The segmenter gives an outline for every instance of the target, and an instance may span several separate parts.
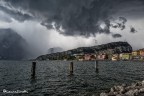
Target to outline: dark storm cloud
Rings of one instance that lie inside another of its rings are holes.
[[[52,23],[54,22],[55,29],[59,31],[61,31],[60,28],[62,28],[66,31],[61,33],[63,34],[68,35],[85,35],[87,36],[91,34],[96,34],[94,33],[99,32],[99,28],[98,23],[100,20],[104,20],[108,18],[108,14],[110,13],[110,9],[112,8],[113,2],[110,2],[113,0],[20,0],[22,1],[16,0],[6,0],[6,1],[11,3],[13,6],[20,7],[24,7],[28,6],[28,10],[34,14],[38,14],[43,16],[45,18],[41,24],[45,26],[50,29],[53,28]],[[100,31],[103,33],[109,33],[109,26],[107,22],[106,21],[106,25],[108,25],[106,29],[108,31]],[[28,2],[26,3],[21,3],[23,2]]]
[[[119,38],[123,36],[120,34],[112,34],[113,39],[114,38]]]
[[[120,26],[118,27],[122,29],[121,30],[125,29],[125,24],[127,21],[127,19],[123,17],[119,17],[119,20],[122,22],[117,24]]]
[[[101,33],[105,33],[110,34],[110,33],[112,34],[112,38],[113,36],[115,38],[122,37],[122,35],[118,34],[113,34],[111,33],[113,32],[110,32],[110,27],[111,28],[116,28],[122,30],[124,30],[126,26],[125,25],[127,21],[128,20],[124,17],[119,17],[118,19],[110,18],[109,18],[105,20],[104,21],[104,28],[99,27],[97,28],[100,34]]]
[[[127,4],[129,4],[129,6],[126,6],[128,9],[130,5],[131,6],[131,0],[5,0],[17,8],[22,8],[27,10],[37,17],[42,16],[43,21],[41,23],[42,25],[47,27],[49,29],[55,29],[61,33],[61,34],[68,35],[79,35],[90,36],[90,34],[100,33],[104,33],[109,34],[110,32],[110,27],[114,28],[118,28],[122,30],[124,30],[126,26],[125,27],[125,23],[127,22],[127,19],[124,17],[119,17],[119,21],[121,22],[116,22],[115,25],[112,25],[110,20],[109,19],[110,15],[111,15],[119,11],[120,9],[116,7],[120,4],[122,5],[126,3]],[[102,29],[100,26],[100,21],[102,21],[105,23],[105,27]],[[23,15],[24,18],[30,18],[27,14]],[[134,0],[132,1],[138,2],[141,0]],[[17,18],[22,14],[18,13],[16,14],[19,14]],[[64,32],[61,30],[62,28],[64,31]]]
[[[14,18],[20,21],[29,20],[27,19],[32,19],[32,16],[31,16],[27,14],[22,14],[21,12],[9,10],[9,9],[3,6],[0,6],[0,10],[2,10],[6,13],[10,15]]]
[[[104,32],[110,33],[110,28],[111,24],[110,23],[110,19],[109,21],[108,19],[104,21],[106,26],[104,29]]]
[[[100,0],[102,1],[94,0],[78,0],[80,1],[75,0],[71,0],[67,1],[68,0],[63,0],[56,2],[57,1],[53,2],[49,0],[49,3],[53,3],[49,5],[52,5],[56,7],[52,8],[54,9],[48,8],[49,13],[47,14],[48,16],[47,20],[43,22],[47,22],[47,28],[51,28],[51,26],[50,26],[52,22],[55,22],[55,28],[59,31],[61,31],[60,28],[61,27],[66,31],[62,34],[69,35],[83,35],[87,36],[91,34],[94,34],[99,31],[97,24],[99,20],[102,20],[108,17],[108,10],[111,5],[108,1],[109,0]],[[38,10],[42,10],[43,8],[39,7]],[[107,33],[109,31],[103,31],[103,33]],[[34,8],[37,5],[33,5]],[[57,7],[58,5],[58,9]]]
[[[132,33],[136,33],[137,31],[134,27],[130,27],[130,32]]]
[[[127,21],[127,19],[125,17],[119,17],[118,21],[113,20],[114,21],[114,24],[109,25],[113,28],[118,28],[122,30],[124,30],[127,27],[125,25]],[[119,22],[118,22],[119,21]]]

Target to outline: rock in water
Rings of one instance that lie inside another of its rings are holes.
[[[139,91],[140,93],[144,93],[144,88],[141,88]]]
[[[100,96],[109,96],[105,93],[101,93]]]

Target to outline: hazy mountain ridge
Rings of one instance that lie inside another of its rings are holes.
[[[50,54],[58,52],[62,52],[63,49],[60,47],[52,47],[54,48],[49,48],[48,50],[48,54]]]
[[[126,42],[122,42],[121,41],[117,42],[113,42],[106,44],[99,45],[95,46],[87,47],[81,47],[74,49],[62,52],[60,52],[49,54],[43,55],[36,58],[36,60],[45,60],[50,59],[50,60],[54,58],[54,60],[58,58],[60,59],[64,59],[64,58],[73,54],[89,54],[93,53],[98,54],[105,54],[103,53],[110,54],[115,54],[124,53],[128,53],[132,52],[132,48],[130,44]]]

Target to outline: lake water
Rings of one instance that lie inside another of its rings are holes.
[[[113,61],[99,61],[99,73],[95,72],[95,62],[93,61],[82,62],[74,61],[74,75],[72,76],[68,76],[69,71],[68,69],[70,61],[41,61],[37,62],[36,67],[36,76],[35,78],[31,78],[31,68],[32,64],[31,61],[0,61],[0,94],[4,96],[6,95],[15,96],[28,96],[32,95],[37,96],[93,96],[98,96],[99,93],[109,89],[113,86],[116,85],[125,83],[129,84],[133,82],[140,81],[144,79],[144,62],[121,61],[111,62]],[[3,93],[3,89],[10,90],[8,91],[23,90],[27,90],[29,94],[9,94]]]

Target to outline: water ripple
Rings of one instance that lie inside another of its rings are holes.
[[[23,90],[27,90],[29,93],[23,96],[30,96],[28,95],[35,96],[69,96],[67,95],[74,96],[79,96],[83,95],[92,96],[93,94],[97,94],[103,91],[108,89],[114,85],[125,83],[128,83],[136,81],[141,80],[144,78],[144,64],[140,62],[120,61],[119,62],[101,61],[99,63],[99,71],[95,73],[94,61],[84,62],[80,62],[74,61],[74,75],[68,77],[69,73],[69,63],[71,62],[65,61],[39,61],[36,66],[36,76],[32,78],[31,77],[31,62],[29,61],[0,61],[0,91],[2,92],[3,89],[16,90],[20,89]]]

